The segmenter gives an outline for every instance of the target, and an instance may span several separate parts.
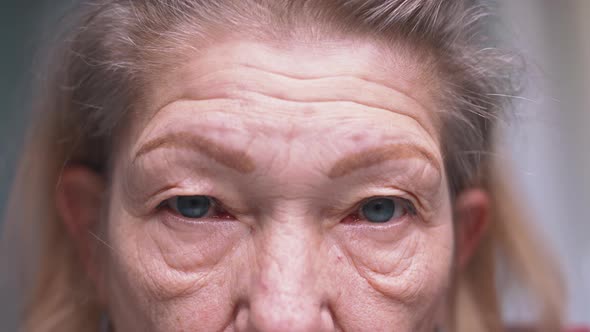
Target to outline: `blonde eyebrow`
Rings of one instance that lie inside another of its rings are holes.
[[[329,178],[334,179],[351,173],[360,169],[367,168],[387,161],[394,160],[417,158],[422,159],[433,166],[441,174],[441,167],[434,155],[420,145],[409,143],[396,143],[374,148],[352,154],[345,157],[336,162],[328,174]]]
[[[142,145],[134,157],[134,161],[152,151],[161,148],[171,148],[186,149],[204,154],[210,158],[226,166],[244,174],[251,173],[255,170],[255,162],[245,152],[229,148],[222,145],[195,133],[183,132],[172,133],[153,139]]]

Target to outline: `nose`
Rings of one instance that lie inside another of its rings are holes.
[[[237,331],[258,332],[325,332],[330,332],[335,331],[333,320],[328,308],[324,306],[311,304],[307,305],[300,298],[299,301],[283,297],[279,305],[269,306],[262,301],[255,301],[251,307],[242,307],[239,312],[237,318]]]
[[[247,304],[240,308],[236,317],[236,325],[240,331],[274,332],[279,331],[306,332],[311,331],[334,331],[334,323],[327,300],[326,289],[322,285],[322,258],[320,239],[311,232],[286,226],[266,234],[257,249],[257,265],[251,285]]]

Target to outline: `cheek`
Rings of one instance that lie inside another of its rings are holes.
[[[445,225],[440,225],[430,229],[422,228],[412,225],[399,225],[399,228],[386,230],[360,229],[350,229],[342,230],[340,236],[347,254],[358,270],[364,276],[381,292],[404,302],[410,301],[420,295],[426,285],[430,285],[437,281],[436,279],[446,275],[450,269],[452,258],[452,228]],[[376,233],[388,233],[390,232],[395,234],[373,234]],[[391,241],[384,241],[387,237]]]
[[[127,213],[122,207],[114,203],[111,208],[109,223],[109,240],[112,254],[108,268],[107,281],[109,292],[109,305],[117,309],[114,319],[117,327],[123,330],[136,330],[142,326],[147,330],[157,330],[162,331],[187,329],[192,326],[199,326],[206,330],[218,330],[230,321],[234,286],[237,281],[237,257],[231,253],[239,252],[240,238],[244,238],[249,230],[241,224],[233,222],[207,223],[189,225],[173,220],[162,220],[140,219]]]
[[[417,225],[417,222],[396,225],[387,229],[343,227],[343,225],[335,232],[337,240],[352,269],[347,278],[350,283],[347,300],[351,306],[372,308],[368,325],[373,321],[387,321],[403,330],[418,331],[432,322],[424,322],[423,317],[434,317],[438,307],[444,299],[450,283],[453,254],[453,230],[450,216],[445,216],[447,220],[437,222],[436,226]]]

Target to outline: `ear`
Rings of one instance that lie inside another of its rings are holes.
[[[98,273],[96,263],[96,242],[92,234],[99,222],[103,195],[105,186],[101,177],[95,172],[88,167],[80,166],[67,166],[63,171],[61,175],[60,181],[56,189],[56,205],[58,213],[75,246],[84,267],[90,278],[97,283],[98,280]]]
[[[455,204],[455,215],[457,226],[457,255],[459,266],[462,270],[468,264],[486,232],[489,226],[491,209],[489,196],[484,190],[477,188],[472,188],[464,191],[457,196]]]

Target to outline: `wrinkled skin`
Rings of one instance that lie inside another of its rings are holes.
[[[445,310],[452,276],[454,239],[452,213],[434,114],[436,104],[425,73],[409,59],[366,42],[338,42],[322,44],[272,45],[259,42],[226,42],[213,46],[156,81],[149,90],[145,116],[135,122],[117,154],[110,192],[105,238],[111,249],[100,270],[104,296],[115,331],[432,331]],[[364,199],[380,196],[399,197],[412,203],[417,211],[379,225],[353,216]],[[160,204],[174,196],[207,195],[217,199],[225,212],[193,221]],[[374,161],[344,172],[345,165],[358,165],[360,160]],[[385,55],[395,60],[384,64]]]

